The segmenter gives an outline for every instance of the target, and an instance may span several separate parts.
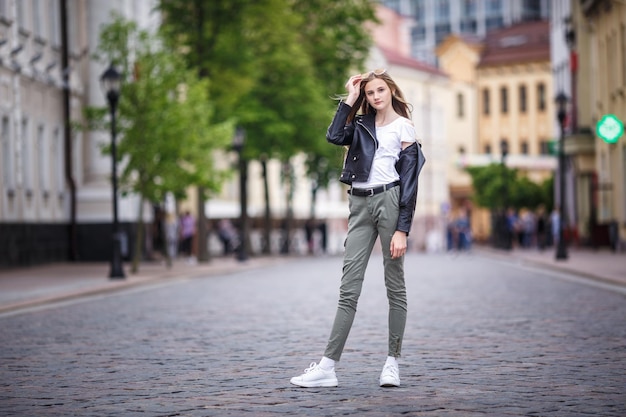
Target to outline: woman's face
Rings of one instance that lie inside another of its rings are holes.
[[[389,87],[385,81],[378,78],[374,78],[365,85],[364,91],[367,102],[377,111],[383,110],[392,104],[392,93]]]

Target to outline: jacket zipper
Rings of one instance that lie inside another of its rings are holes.
[[[379,144],[375,136],[376,135],[373,135],[369,128],[359,120],[356,123],[362,126],[369,134],[374,141],[376,146],[377,149],[379,145]]]

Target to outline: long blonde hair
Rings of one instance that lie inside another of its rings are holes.
[[[366,84],[376,78],[381,79],[385,82],[392,92],[392,106],[396,113],[402,116],[410,119],[411,110],[411,105],[407,103],[402,92],[398,86],[385,70],[380,71],[370,71],[368,75],[361,80],[359,96],[352,107],[352,109],[347,118],[347,123],[352,122],[357,113],[366,114],[376,113],[376,111],[368,102],[365,98],[365,88]]]

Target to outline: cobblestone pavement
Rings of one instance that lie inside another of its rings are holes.
[[[400,367],[403,386],[395,389],[381,389],[376,383],[386,355],[387,311],[380,256],[372,257],[355,322],[341,362],[337,365],[339,388],[305,389],[290,385],[288,379],[321,357],[334,315],[342,260],[336,257],[302,258],[257,270],[245,270],[228,275],[161,281],[113,293],[77,298],[0,318],[0,415],[7,416],[528,416],[626,416],[626,289],[576,278],[568,274],[526,267],[473,255],[438,255],[410,254],[406,260],[409,314]]]

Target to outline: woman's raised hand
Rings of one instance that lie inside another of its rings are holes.
[[[351,106],[356,102],[360,92],[360,83],[362,79],[361,73],[350,77],[348,81],[346,82],[345,87],[348,93],[348,97],[346,98],[345,103]]]

